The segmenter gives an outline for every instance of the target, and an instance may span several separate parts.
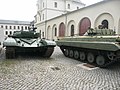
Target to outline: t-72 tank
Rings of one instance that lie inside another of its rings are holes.
[[[115,34],[116,33],[112,30],[104,29],[99,29],[93,30],[95,29],[89,29],[84,36],[80,36],[64,37],[59,37],[58,42],[57,40],[57,44],[60,48],[65,56],[68,57],[80,60],[81,61],[86,62],[90,64],[92,64],[99,67],[105,67],[111,64],[115,61],[119,59],[120,57],[120,36]]]
[[[20,55],[35,56],[45,57],[49,58],[52,54],[54,50],[54,48],[56,45],[57,44],[53,41],[48,40],[44,39],[40,39],[39,34],[40,33],[36,33],[34,30],[33,28],[33,30],[23,31],[24,30],[18,31],[16,31],[12,34],[14,35],[10,35],[4,40],[3,45],[5,48],[6,46],[6,58],[8,59],[15,58]]]

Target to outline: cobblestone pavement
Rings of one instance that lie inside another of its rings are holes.
[[[0,66],[0,90],[120,90],[120,62],[117,62],[108,68],[104,69],[101,68],[87,69],[80,66],[84,63],[80,63],[82,62],[76,60],[70,59],[64,56],[57,46],[54,52],[50,59],[38,58],[20,58],[16,60],[7,60],[3,59],[4,55],[1,55]]]

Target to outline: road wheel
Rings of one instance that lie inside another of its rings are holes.
[[[93,53],[88,53],[87,55],[87,59],[89,63],[93,63],[95,61],[95,57]]]
[[[76,51],[74,51],[74,58],[77,59],[79,58],[79,53],[76,49]]]
[[[80,52],[80,60],[84,61],[86,57],[85,54],[85,52]]]
[[[69,57],[71,57],[71,59],[74,55],[74,54],[73,50],[70,50],[69,53]]]
[[[105,64],[105,60],[104,56],[100,55],[98,56],[97,56],[96,60],[96,64],[99,66],[103,66]]]
[[[107,58],[110,60],[114,60],[116,58],[116,54],[113,52],[107,52]]]
[[[69,54],[69,50],[67,49],[65,49],[64,54],[67,58]]]

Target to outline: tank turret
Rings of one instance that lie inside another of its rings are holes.
[[[120,57],[120,36],[115,34],[115,31],[114,30],[104,29],[95,29],[89,28],[85,34],[84,36],[61,37],[59,39],[57,42],[57,44],[60,48],[65,56],[68,57],[80,60],[81,61],[86,62],[90,64],[92,64],[96,66],[103,67],[105,67],[111,64],[115,61],[119,59]]]
[[[5,48],[6,46],[6,58],[9,59],[18,57],[19,55],[36,56],[45,57],[49,58],[52,54],[54,50],[54,48],[56,45],[57,44],[53,41],[48,40],[44,39],[42,39],[38,36],[41,34],[35,32],[35,28],[31,29],[33,30],[23,31],[25,30],[17,31],[16,31],[12,34],[14,35],[10,35],[4,40],[3,45]]]

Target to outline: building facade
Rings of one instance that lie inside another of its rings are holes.
[[[37,31],[41,33],[41,37],[42,37],[53,40],[53,39],[56,40],[58,36],[59,37],[68,36],[80,35],[84,35],[88,28],[89,27],[93,28],[97,28],[101,25],[104,25],[106,29],[111,29],[115,30],[117,34],[120,34],[120,11],[119,13],[120,5],[120,0],[105,0],[98,3],[85,7],[81,8],[77,10],[72,11],[61,15],[45,21],[44,22],[36,23],[35,24],[37,28]]]
[[[54,18],[65,14],[69,12],[71,12],[75,10],[77,10],[85,6],[85,4],[84,4],[79,0],[38,0],[37,3],[37,13],[35,17],[35,25],[37,26],[38,30],[41,34],[42,39],[43,38],[46,38],[46,35],[48,35],[48,37],[50,36],[51,38],[51,34],[47,34],[46,31],[47,27],[47,21]]]
[[[84,4],[79,0],[38,0],[37,3],[37,13],[35,17],[35,22],[38,23],[43,22],[52,18],[59,16],[68,12],[70,12],[78,9],[86,5]]]
[[[9,35],[11,35],[15,32],[13,31],[27,30],[28,30],[30,26],[30,22],[26,21],[21,21],[7,20],[0,20],[0,42],[3,42],[4,38],[5,38]]]

